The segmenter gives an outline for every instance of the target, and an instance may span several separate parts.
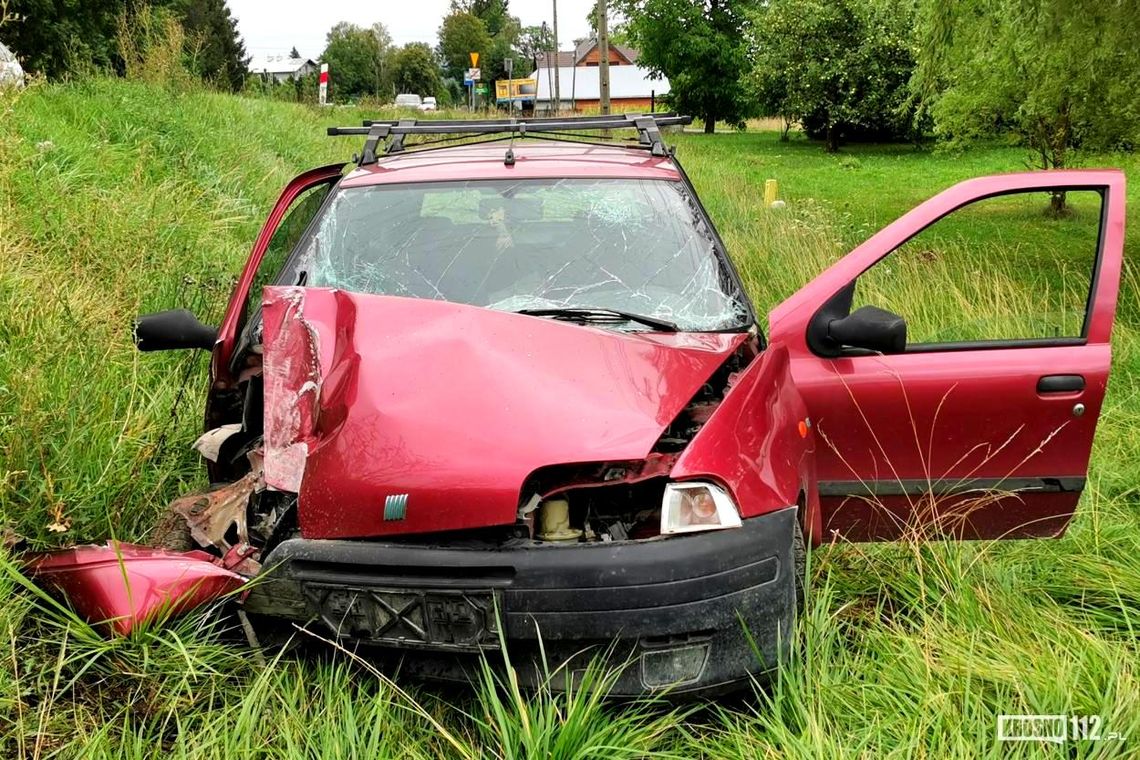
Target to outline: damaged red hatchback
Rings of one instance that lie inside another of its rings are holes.
[[[267,218],[217,331],[181,310],[143,317],[135,330],[140,349],[202,348],[213,352],[202,450],[214,489],[176,502],[198,544],[239,575],[265,574],[240,603],[259,632],[282,620],[316,627],[344,642],[400,651],[403,671],[459,680],[505,637],[523,678],[539,678],[540,646],[551,667],[604,651],[625,667],[615,693],[712,693],[770,670],[784,658],[801,591],[805,542],[894,539],[907,534],[981,539],[1061,535],[1079,499],[1109,371],[1109,342],[1122,260],[1124,175],[1108,170],[1013,174],[961,182],[885,228],[771,311],[766,341],[724,245],[658,128],[689,120],[659,115],[485,122],[377,122],[331,132],[368,136],[362,157],[347,175],[340,165],[314,169],[291,182]],[[985,201],[1049,193],[1092,196],[1095,233],[1075,322],[1034,316],[1023,334],[956,333],[908,338],[909,317],[857,299],[856,287],[923,230]],[[637,129],[637,144],[556,140],[555,132],[626,128]],[[406,135],[492,135],[490,139],[441,148],[405,148]],[[133,553],[121,549],[129,578]]]

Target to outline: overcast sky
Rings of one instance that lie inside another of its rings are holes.
[[[324,50],[326,32],[337,22],[348,21],[365,27],[379,20],[386,26],[396,44],[420,41],[436,46],[437,31],[449,6],[449,0],[253,0],[228,0],[229,7],[236,18],[249,55],[287,54],[294,45],[304,57],[315,58]],[[559,34],[562,49],[568,49],[574,39],[587,36],[589,29],[586,18],[593,0],[558,0]],[[519,17],[524,26],[552,22],[552,0],[509,0],[510,14]]]

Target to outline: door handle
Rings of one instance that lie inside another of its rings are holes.
[[[1085,380],[1082,375],[1072,374],[1059,374],[1055,375],[1046,375],[1039,378],[1036,388],[1037,394],[1048,394],[1071,393],[1083,391],[1085,387]]]

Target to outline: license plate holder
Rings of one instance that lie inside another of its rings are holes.
[[[499,648],[499,619],[503,614],[501,595],[497,589],[462,589],[402,588],[304,583],[306,596],[316,607],[325,625],[340,638],[396,647],[468,652],[477,652]]]

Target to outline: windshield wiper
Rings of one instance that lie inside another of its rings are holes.
[[[518,310],[516,313],[534,316],[550,317],[572,321],[577,321],[597,323],[609,323],[632,322],[644,325],[663,332],[678,332],[679,328],[675,323],[659,318],[606,308],[588,307],[561,307],[559,308],[535,308]]]

